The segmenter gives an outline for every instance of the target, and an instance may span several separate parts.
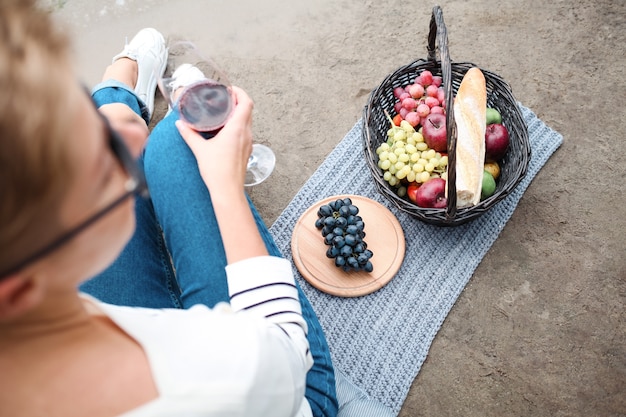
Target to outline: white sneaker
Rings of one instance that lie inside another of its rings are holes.
[[[163,35],[155,29],[151,28],[144,28],[137,33],[130,43],[126,44],[122,52],[115,56],[112,61],[122,58],[128,58],[137,62],[138,66],[138,76],[136,85],[134,91],[141,100],[145,103],[148,108],[150,119],[154,110],[154,102],[157,83],[157,79],[163,74],[167,64],[168,54],[168,50]]]
[[[198,68],[188,63],[184,63],[177,68],[172,75],[173,80],[170,83],[172,99],[170,101],[174,103],[177,101],[177,96],[175,99],[176,91],[180,88],[185,87],[206,78],[202,71]],[[172,109],[169,107],[166,115],[170,113]]]
[[[191,64],[186,63],[180,65],[174,72],[172,76],[173,80],[171,84],[172,91],[174,91],[181,87],[184,87],[206,78],[200,69],[195,66]]]

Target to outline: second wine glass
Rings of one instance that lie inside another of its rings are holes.
[[[200,52],[194,43],[187,41],[178,41],[169,46],[169,53],[168,64],[164,74],[158,78],[159,89],[167,101],[170,109],[177,110],[181,119],[207,139],[215,136],[228,120],[235,106],[230,82],[224,72],[217,66],[215,62]],[[249,159],[246,176],[245,186],[251,186],[259,184],[269,177],[275,166],[275,156],[272,150],[266,146],[254,143],[252,153]]]

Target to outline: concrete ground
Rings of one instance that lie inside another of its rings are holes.
[[[564,143],[535,178],[498,240],[483,260],[434,341],[430,353],[405,402],[399,416],[626,416],[626,207],[625,192],[626,117],[626,3],[622,0],[502,0],[442,0],[452,60],[473,62],[500,75],[512,85],[516,97],[564,137]],[[319,0],[313,2],[169,0],[48,0],[76,32],[77,59],[85,81],[93,85],[114,54],[139,28],[152,25],[167,34],[191,37],[207,50],[255,100],[255,140],[270,145],[277,154],[277,168],[270,179],[250,192],[266,221],[270,225],[313,172],[359,118],[369,92],[392,70],[424,55],[432,2]],[[165,105],[160,99],[157,110],[162,114]]]

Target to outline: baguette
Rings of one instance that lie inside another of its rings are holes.
[[[456,163],[456,181],[457,207],[466,207],[476,205],[480,200],[484,167],[485,149],[486,115],[486,85],[484,75],[479,68],[473,67],[467,71],[463,78],[456,95],[454,102],[454,118],[457,128]]]

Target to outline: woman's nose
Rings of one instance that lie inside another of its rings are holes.
[[[123,139],[131,153],[135,158],[139,157],[145,145],[149,134],[149,130],[144,120],[127,106],[121,103],[112,103],[101,106],[99,110],[102,114],[106,116],[111,126]]]

